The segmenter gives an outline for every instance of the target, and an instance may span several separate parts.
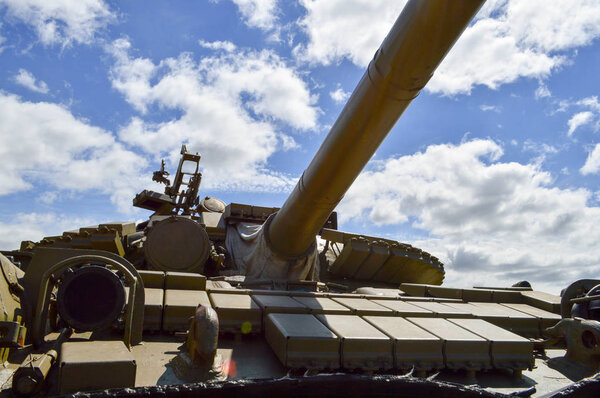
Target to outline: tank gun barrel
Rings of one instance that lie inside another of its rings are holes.
[[[271,243],[272,250],[283,256],[292,257],[299,256],[309,248],[319,230],[406,108],[431,78],[434,71],[485,0],[411,0],[407,4],[383,42],[323,143],[281,209],[272,220],[266,232]]]

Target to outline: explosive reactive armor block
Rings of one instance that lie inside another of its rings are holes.
[[[165,273],[161,271],[143,270],[138,270],[139,275],[142,279],[145,288],[151,288],[164,289]]]
[[[390,309],[394,311],[395,315],[403,317],[434,317],[434,313],[429,310],[407,302],[400,300],[372,300],[373,302]]]
[[[495,325],[506,329],[523,336],[535,336],[539,335],[539,321],[533,316],[504,306],[496,303],[462,303],[445,303],[445,305],[464,311],[472,313],[475,318],[482,319]]]
[[[193,316],[198,305],[201,304],[207,306],[211,306],[210,301],[206,292],[198,290],[165,290],[164,308],[163,315],[163,331],[187,331],[189,324],[189,319]]]
[[[164,292],[163,288],[144,288],[144,295],[145,300],[144,305],[144,314],[143,331],[160,331],[162,322],[163,314]],[[125,286],[127,302],[128,303],[129,288]]]
[[[337,302],[332,299],[324,297],[299,297],[293,296],[293,299],[299,302],[309,308],[312,314],[338,314],[342,315],[344,314],[348,315],[352,314],[352,310],[341,304]]]
[[[253,295],[253,298],[263,311],[265,316],[270,313],[308,313],[309,311],[308,307],[288,296],[265,295],[261,294],[259,295]]]
[[[415,302],[414,305],[425,309],[433,312],[436,317],[451,318],[473,318],[473,314],[470,312],[455,308],[451,306],[447,305],[443,303],[433,302]]]
[[[524,291],[520,294],[524,297],[524,303],[528,304],[541,309],[558,314],[560,314],[561,304],[561,297],[547,293],[543,292],[535,291]]]
[[[360,315],[386,315],[390,316],[393,315],[393,311],[390,309],[374,302],[363,298],[332,298],[337,302],[351,309],[355,314]]]
[[[308,314],[270,314],[266,317],[265,330],[265,338],[277,356],[284,365],[291,368],[324,369],[338,369],[340,365],[340,339],[312,315]]]
[[[80,341],[78,342],[64,342],[61,347],[59,373],[59,393],[64,394],[73,392],[122,387],[135,387],[135,382],[137,365],[131,353],[122,341]]]
[[[392,340],[386,335],[360,317],[352,315],[329,315],[323,314],[316,317],[341,339],[341,353],[342,367],[348,369],[360,369],[368,371],[374,371],[380,369],[391,369],[393,366],[392,345]]]
[[[164,291],[161,289],[145,288],[144,320],[143,327],[145,331],[157,331],[161,330],[163,311]]]
[[[165,289],[193,290],[206,290],[206,278],[204,275],[187,272],[167,272],[165,278]]]
[[[490,352],[492,364],[494,368],[521,369],[531,368],[534,362],[533,353],[533,342],[527,339],[485,321],[478,319],[454,319],[449,321],[476,334],[490,341]]]
[[[363,318],[392,338],[394,342],[394,367],[397,369],[409,369],[414,366],[417,371],[421,370],[442,369],[444,366],[443,349],[443,340],[412,323],[403,318],[397,317],[367,316]]]
[[[236,333],[240,332],[244,334],[253,333],[260,333],[262,330],[262,311],[258,304],[254,302],[251,296],[242,294],[233,294],[211,293],[210,298],[212,304],[218,315],[220,332],[232,332]]]
[[[510,308],[538,318],[540,325],[541,332],[542,331],[547,328],[552,327],[558,323],[562,318],[560,315],[538,308],[532,306],[527,304],[512,304],[508,303],[503,305]]]
[[[444,341],[444,354],[445,366],[450,369],[463,369],[474,370],[487,369],[491,367],[489,352],[490,346],[489,341],[473,333],[466,330],[447,320],[439,318],[406,318],[411,322],[440,338]]]

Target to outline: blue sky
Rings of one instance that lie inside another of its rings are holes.
[[[164,157],[170,170],[175,168],[181,143],[201,153],[204,176],[201,195],[217,196],[223,200],[279,207],[322,141],[405,2],[386,0],[313,0],[127,1],[0,0],[0,162],[0,248],[13,249],[24,239],[36,240],[71,228],[111,220],[144,220],[149,212],[131,208],[132,195],[144,188],[160,190],[150,179]],[[600,277],[599,210],[600,135],[600,1],[495,0],[487,2],[420,96],[409,107],[338,208],[344,230],[398,239],[426,249],[446,263],[447,283],[455,285],[506,284],[528,278],[540,289],[557,292],[574,279]]]

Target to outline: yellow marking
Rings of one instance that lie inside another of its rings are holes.
[[[247,322],[243,322],[241,326],[241,331],[243,334],[247,334],[251,332],[252,328],[252,324],[250,322],[246,321]]]

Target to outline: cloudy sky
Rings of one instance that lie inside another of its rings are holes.
[[[280,207],[322,141],[405,2],[401,0],[216,0],[206,1],[0,0],[0,248],[16,249],[22,239],[36,240],[71,228],[112,220],[144,220],[150,213],[130,207],[133,195],[144,188],[162,190],[149,179],[164,157],[170,170],[175,169],[181,143],[202,154],[203,179],[200,194],[237,202]],[[488,0],[424,90],[404,114],[338,208],[343,230],[397,239],[425,249],[446,263],[446,284],[463,286],[510,284],[527,278],[538,289],[557,292],[576,278],[600,278],[600,130],[600,0]]]

